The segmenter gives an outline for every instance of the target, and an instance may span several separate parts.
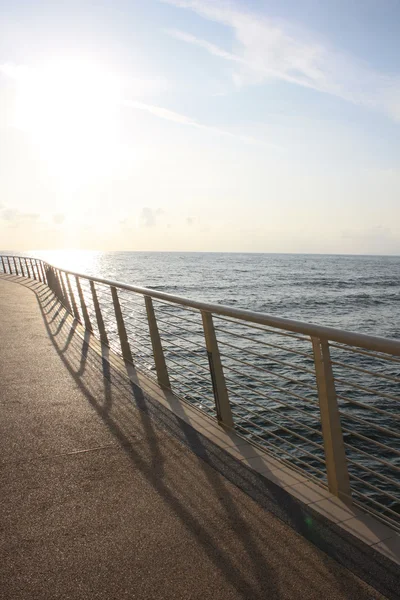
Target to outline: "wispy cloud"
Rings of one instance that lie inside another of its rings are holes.
[[[182,41],[195,45],[199,46],[205,49],[216,56],[235,62],[242,64],[246,64],[246,62],[243,58],[225,50],[210,42],[200,39],[193,35],[183,32],[179,30],[172,29],[168,29],[164,31],[171,36]]]
[[[161,208],[154,209],[147,207],[143,207],[142,211],[141,211],[139,220],[141,224],[145,227],[154,227],[157,223],[157,218],[165,213]]]
[[[0,221],[6,221],[9,226],[17,227],[22,224],[33,224],[39,221],[41,215],[37,213],[30,213],[22,211],[18,209],[8,207],[1,204],[0,209]]]
[[[165,108],[136,101],[124,101],[123,104],[127,107],[147,112],[159,118],[171,121],[183,125],[189,126],[203,130],[222,136],[226,136],[237,139],[243,142],[251,144],[255,144],[272,148],[282,150],[280,146],[249,136],[233,133],[227,130],[203,124],[185,115]]]
[[[115,100],[118,104],[129,108],[146,112],[158,118],[166,120],[182,125],[188,126],[206,131],[221,136],[226,136],[248,144],[254,144],[275,149],[281,150],[281,147],[265,140],[258,139],[247,135],[243,135],[223,129],[201,123],[190,117],[166,108],[137,100],[128,100],[129,92],[126,98],[116,98]],[[16,65],[4,63],[0,65],[0,74],[15,81],[23,81],[27,77],[34,79],[36,72],[32,69],[27,68],[23,65]]]
[[[371,108],[385,113],[395,120],[400,120],[400,75],[380,73],[356,58],[345,54],[316,39],[316,37],[290,23],[276,20],[242,7],[236,3],[205,0],[162,0],[166,3],[192,10],[203,17],[226,26],[233,30],[238,46],[237,52],[233,52],[183,31],[167,30],[168,34],[187,43],[202,47],[212,55],[237,64],[234,80],[239,85],[262,83],[272,79],[278,79],[339,97],[345,100]]]

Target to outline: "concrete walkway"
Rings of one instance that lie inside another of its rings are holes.
[[[147,410],[144,399],[112,365],[100,357],[66,321],[46,288],[36,283],[30,285],[36,292],[0,277],[0,376],[1,552],[2,600],[37,599],[200,599],[367,599],[383,597],[263,508],[156,423]]]

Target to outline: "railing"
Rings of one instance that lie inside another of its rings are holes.
[[[48,285],[67,310],[88,330],[164,387],[216,417],[221,426],[231,428],[293,467],[306,473],[309,478],[326,484],[331,492],[348,504],[354,502],[400,531],[400,433],[399,429],[400,341],[363,335],[198,301],[57,268],[41,260],[16,256],[0,256],[3,273],[29,278]]]

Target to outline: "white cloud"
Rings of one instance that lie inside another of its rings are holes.
[[[243,142],[251,144],[255,144],[281,150],[283,148],[277,145],[249,136],[232,133],[226,130],[215,127],[202,124],[189,117],[165,108],[136,101],[124,101],[123,104],[127,107],[147,112],[159,118],[171,121],[176,123],[193,127],[200,129],[219,135],[235,138]]]
[[[183,8],[191,9],[201,16],[229,27],[233,30],[238,46],[237,52],[231,52],[205,40],[181,31],[169,30],[168,34],[187,43],[199,46],[216,56],[237,64],[238,68],[234,75],[234,82],[240,85],[266,82],[270,79],[278,79],[340,97],[348,101],[381,111],[396,120],[400,120],[400,76],[380,73],[352,56],[348,56],[318,41],[310,34],[286,22],[275,20],[228,2],[212,2],[208,0],[163,0],[167,3]]]

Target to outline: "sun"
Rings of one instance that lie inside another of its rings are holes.
[[[119,78],[89,61],[77,60],[56,60],[34,68],[25,69],[18,73],[15,118],[15,125],[29,134],[40,153],[51,166],[70,175],[75,175],[103,167],[102,159],[110,153],[110,147],[115,141],[118,128],[118,109],[120,105],[122,89]]]

